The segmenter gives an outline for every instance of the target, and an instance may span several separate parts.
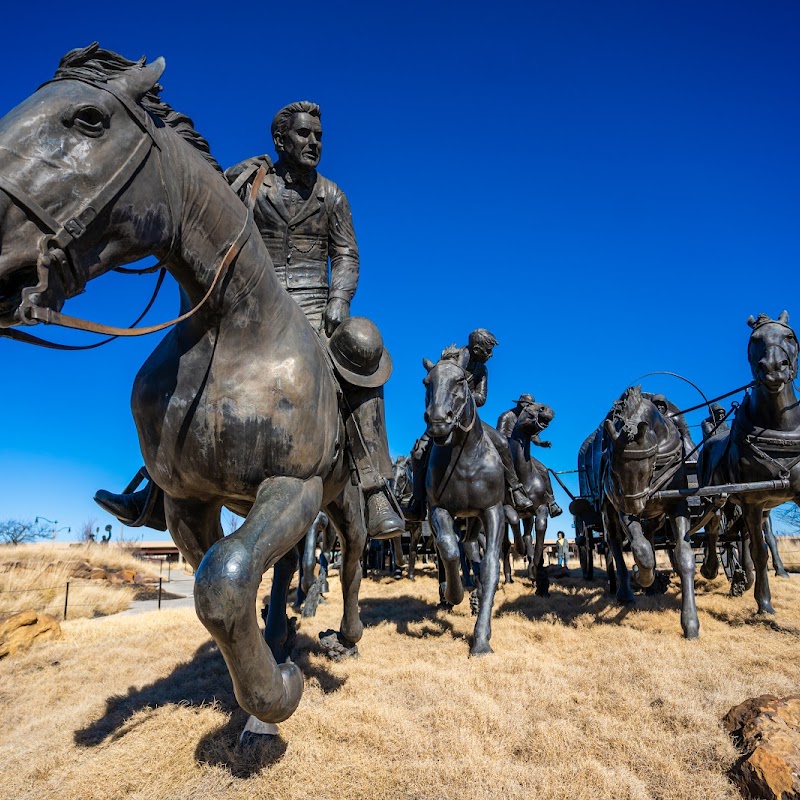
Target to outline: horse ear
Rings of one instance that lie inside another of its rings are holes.
[[[605,419],[604,426],[606,431],[612,442],[616,442],[619,437],[619,435],[616,431],[612,422],[610,419]]]
[[[753,315],[750,315],[747,321],[748,326],[754,329],[756,321]]]
[[[114,83],[123,87],[128,94],[138,101],[148,92],[154,88],[165,69],[166,63],[164,57],[159,57],[152,62],[146,65],[133,67],[121,73],[120,77],[114,79]]]
[[[433,362],[426,358],[423,358],[423,362],[422,360],[423,365],[427,372],[430,372],[434,366]]]
[[[778,321],[783,324],[788,324],[789,320],[789,315],[787,310],[783,310],[779,316]]]

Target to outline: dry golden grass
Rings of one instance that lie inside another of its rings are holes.
[[[114,545],[54,546],[45,543],[0,547],[0,617],[30,608],[53,615],[59,619],[63,618],[66,584],[70,580],[68,618],[91,617],[114,613],[128,608],[136,593],[130,586],[110,585],[102,581],[71,578],[72,570],[78,563],[85,562],[91,566],[109,569],[128,569],[142,573],[153,573],[152,566],[133,557],[129,551]]]
[[[719,723],[724,712],[746,698],[766,692],[790,693],[800,685],[800,579],[772,580],[776,619],[757,619],[752,598],[729,598],[724,579],[710,584],[697,577],[702,639],[688,643],[681,638],[676,587],[663,597],[639,597],[639,611],[622,610],[605,596],[601,585],[570,578],[554,583],[550,599],[536,598],[523,580],[498,591],[492,644],[496,655],[469,660],[468,641],[473,624],[466,602],[451,613],[436,612],[437,585],[429,570],[414,583],[364,580],[361,611],[366,627],[360,658],[339,664],[328,663],[316,645],[317,631],[337,626],[341,607],[336,577],[316,619],[302,621],[295,654],[306,676],[306,693],[296,714],[280,726],[280,739],[258,760],[236,751],[237,736],[247,718],[236,706],[222,657],[190,610],[66,622],[64,642],[49,643],[0,664],[0,703],[5,710],[0,739],[2,797],[69,800],[136,798],[155,800],[207,797],[217,800],[277,798],[281,800],[387,798],[464,800],[487,797],[640,800],[647,798],[737,798],[724,773],[737,755]]]

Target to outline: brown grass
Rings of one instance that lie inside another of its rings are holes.
[[[73,568],[79,563],[86,562],[92,566],[115,569],[130,569],[136,572],[154,574],[152,566],[132,556],[126,549],[113,545],[102,546],[96,545],[68,546],[41,544],[0,547],[0,618],[30,608],[53,615],[59,619],[63,618],[66,584],[70,580],[68,618],[82,618],[114,613],[128,608],[137,591],[128,586],[110,585],[102,581],[71,578]]]
[[[763,692],[790,693],[800,684],[800,579],[772,580],[776,619],[756,618],[752,597],[730,599],[723,579],[710,584],[698,576],[701,640],[688,643],[681,638],[675,585],[665,597],[639,597],[639,611],[622,610],[605,597],[601,586],[570,577],[554,584],[550,599],[536,598],[523,580],[498,591],[492,657],[468,659],[468,641],[473,623],[466,602],[451,613],[436,612],[437,585],[429,570],[415,582],[364,581],[361,613],[366,625],[360,658],[339,664],[328,663],[316,644],[317,631],[337,626],[341,607],[336,578],[316,619],[302,621],[296,657],[306,676],[306,693],[296,714],[280,726],[280,739],[257,760],[235,749],[246,716],[236,707],[224,661],[190,610],[66,622],[64,638],[0,663],[0,702],[5,712],[0,737],[0,763],[4,764],[3,797],[70,800],[129,798],[153,800],[207,797],[217,800],[276,798],[280,800],[386,798],[463,800],[489,797],[554,799],[737,798],[724,773],[737,755],[719,720],[732,705]]]

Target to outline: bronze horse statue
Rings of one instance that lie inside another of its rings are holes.
[[[464,592],[460,571],[459,540],[455,518],[468,520],[465,547],[474,563],[478,556],[478,521],[482,523],[486,544],[478,575],[478,595],[480,602],[470,654],[479,655],[493,652],[490,646],[492,608],[499,577],[500,548],[504,517],[505,482],[502,461],[480,419],[465,372],[470,352],[464,348],[456,359],[443,358],[435,365],[426,358],[423,363],[428,373],[423,382],[426,388],[426,408],[424,417],[432,445],[426,476],[426,488],[430,520],[435,533],[437,550],[444,566],[443,600],[455,606],[463,600]]]
[[[407,506],[411,501],[413,493],[413,482],[411,460],[410,456],[398,456],[393,463],[392,476],[390,486],[400,506]],[[421,540],[428,541],[432,535],[430,524],[427,519],[420,521],[415,521],[406,519],[406,529],[410,535],[409,550],[407,565],[407,573],[410,580],[414,581],[416,577],[416,566],[417,550]],[[402,550],[398,545],[398,551],[402,554]]]
[[[340,636],[350,645],[362,637],[358,598],[365,534],[358,498],[350,483],[337,381],[318,335],[280,284],[251,214],[230,188],[191,121],[159,98],[164,60],[132,62],[94,45],[65,55],[54,78],[0,120],[0,329],[10,338],[31,339],[11,327],[38,320],[72,320],[57,314],[67,299],[83,291],[86,282],[125,264],[156,254],[181,286],[182,316],[139,370],[132,391],[131,404],[146,468],[165,495],[166,520],[175,543],[196,572],[195,603],[198,616],[217,643],[229,669],[238,703],[259,721],[275,724],[291,716],[303,693],[303,674],[285,655],[287,591],[298,560],[296,547],[322,508],[340,533],[343,555],[341,574],[344,605]],[[274,580],[265,640],[256,615],[256,593],[265,570],[274,566]],[[236,532],[224,538],[219,513],[224,506],[247,518]]]
[[[545,596],[549,595],[549,580],[544,561],[544,544],[549,513],[547,497],[547,487],[542,471],[544,466],[531,456],[531,438],[545,429],[555,416],[553,409],[543,403],[533,402],[522,409],[509,440],[509,445],[517,474],[528,496],[533,503],[532,511],[519,513],[518,518],[522,520],[522,533],[520,537],[519,521],[510,522],[518,552],[528,557],[528,575],[535,582],[537,595]],[[507,561],[510,542],[504,543],[504,562]],[[505,575],[509,579],[510,563]],[[520,538],[524,551],[520,551]],[[532,534],[535,529],[535,542]]]
[[[769,510],[791,500],[800,505],[800,405],[793,386],[798,372],[798,339],[789,324],[789,314],[784,310],[776,320],[762,314],[756,319],[751,316],[747,322],[752,329],[748,344],[747,352],[754,383],[736,413],[731,429],[710,438],[705,444],[698,465],[698,474],[702,485],[714,485],[773,481],[776,488],[731,495],[731,501],[740,506],[748,540],[755,578],[754,595],[759,613],[774,613],[768,579],[768,550],[763,528]],[[716,540],[720,526],[712,525],[708,532],[708,562],[703,571],[710,576],[716,574]]]
[[[600,470],[592,482],[602,486],[601,513],[616,572],[608,575],[612,584],[617,583],[616,597],[621,603],[632,604],[634,599],[623,555],[623,541],[627,538],[638,572],[637,581],[645,589],[655,581],[654,535],[664,529],[668,520],[674,547],[673,563],[680,578],[682,596],[681,623],[685,638],[696,638],[699,634],[694,582],[695,560],[688,534],[690,527],[690,513],[686,499],[662,500],[652,497],[656,489],[684,489],[687,483],[683,437],[671,418],[664,416],[639,387],[630,387],[616,403],[596,435],[603,437],[600,463],[580,463],[579,468]]]

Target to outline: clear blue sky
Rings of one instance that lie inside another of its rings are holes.
[[[578,447],[629,383],[652,369],[684,373],[710,396],[747,383],[747,315],[787,310],[799,326],[800,112],[798,105],[800,6],[794,2],[605,2],[421,3],[401,3],[122,3],[16,3],[5,10],[0,59],[0,113],[5,113],[51,77],[63,52],[94,40],[129,57],[166,57],[163,98],[192,118],[223,167],[271,149],[268,124],[278,107],[301,98],[322,104],[325,144],[320,171],[341,185],[351,199],[363,270],[352,311],[376,320],[396,363],[386,394],[390,446],[394,454],[407,452],[423,428],[422,356],[434,359],[449,342],[463,343],[472,328],[486,326],[501,341],[491,362],[486,418],[492,421],[522,392],[530,392],[557,410],[544,460],[555,469],[574,469]],[[90,500],[96,487],[122,489],[141,462],[128,402],[133,377],[156,340],[120,342],[83,354],[55,353],[0,340],[4,385],[0,398],[0,518],[45,515],[75,529],[89,517],[101,527],[112,520]],[[67,306],[67,312],[127,325],[149,297],[152,278],[111,276],[98,280]],[[672,378],[649,378],[643,386],[686,406],[700,400],[693,390]],[[148,319],[165,319],[176,310],[174,284]],[[74,338],[53,328],[43,332],[64,342]],[[567,514],[553,526],[570,528]]]

